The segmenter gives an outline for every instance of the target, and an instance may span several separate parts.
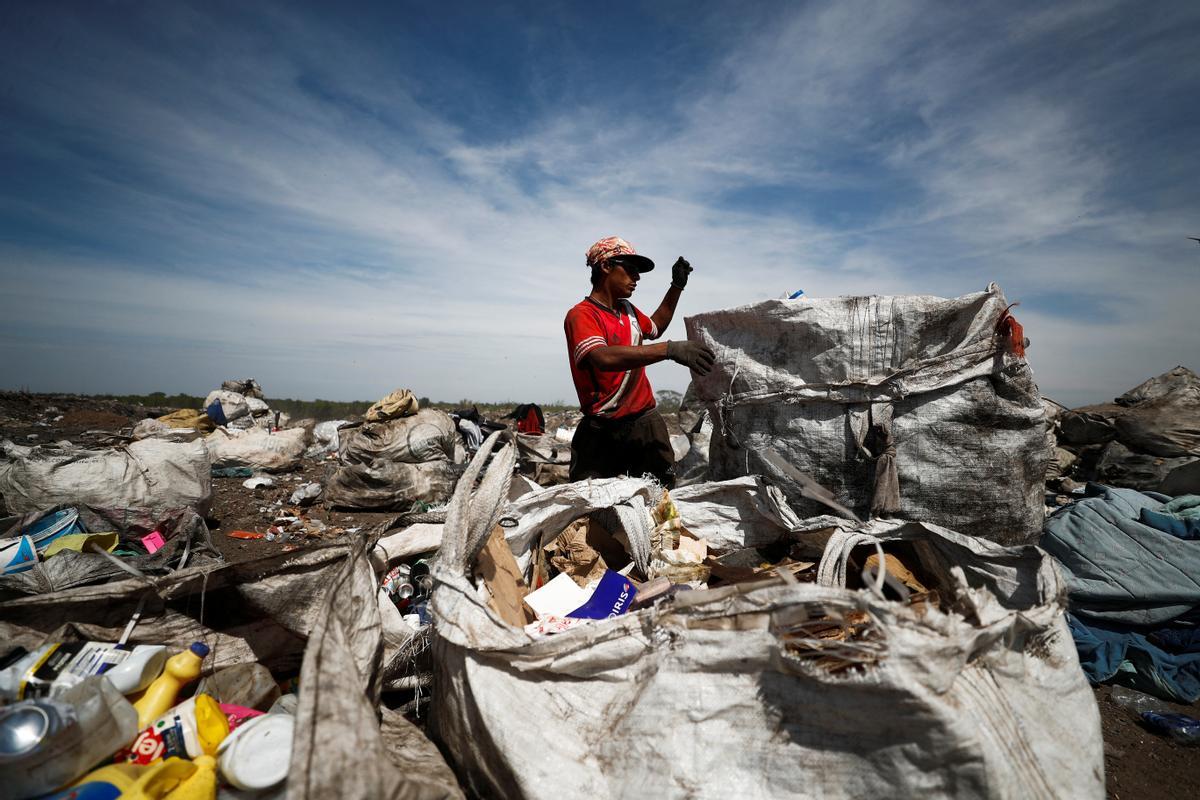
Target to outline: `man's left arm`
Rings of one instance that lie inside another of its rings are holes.
[[[659,336],[663,334],[673,318],[681,294],[687,283],[689,276],[693,269],[687,260],[680,256],[672,267],[672,282],[659,306],[651,317]]]

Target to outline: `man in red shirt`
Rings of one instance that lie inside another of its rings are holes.
[[[564,322],[572,374],[584,417],[573,438],[570,480],[649,474],[669,488],[674,484],[674,457],[666,424],[656,408],[655,396],[644,371],[646,366],[668,359],[687,366],[702,376],[710,370],[715,359],[711,349],[685,340],[643,345],[643,341],[657,339],[672,320],[678,301],[693,268],[681,256],[672,267],[672,283],[658,308],[649,318],[628,301],[643,273],[653,270],[654,262],[636,252],[629,243],[618,237],[607,237],[596,242],[587,252],[587,264],[591,269],[592,293],[569,311]]]

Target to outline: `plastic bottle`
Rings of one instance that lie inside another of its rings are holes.
[[[47,696],[54,697],[92,675],[104,675],[123,694],[130,694],[144,688],[161,671],[166,658],[166,647],[159,645],[124,646],[113,643],[95,642],[60,642],[43,645],[31,651],[20,651],[0,672],[0,698],[12,701]]]
[[[1114,686],[1110,696],[1111,702],[1125,709],[1131,719],[1138,722],[1142,721],[1142,714],[1146,712],[1164,712],[1169,711],[1169,704],[1162,700],[1142,692],[1122,686]]]
[[[1151,728],[1156,731],[1167,735],[1178,743],[1186,745],[1200,745],[1200,720],[1183,714],[1147,711],[1142,714],[1143,721]]]
[[[213,697],[201,693],[179,704],[141,731],[129,747],[119,752],[115,760],[147,764],[173,757],[193,758],[203,755],[214,755],[221,743],[230,731],[230,720]]]
[[[218,756],[221,775],[236,788],[247,791],[258,791],[272,787],[285,780],[289,772],[295,720],[290,714],[273,713],[257,717],[244,723],[222,743]]]
[[[21,798],[39,796],[76,780],[97,764],[110,756],[136,733],[136,711],[112,684],[99,676],[92,676],[66,690],[58,699],[41,698],[19,702],[0,710],[0,773],[5,776],[2,788],[5,796]]]
[[[217,796],[215,761],[212,756],[199,756],[194,762],[174,757],[148,766],[130,764],[110,765],[91,773],[68,790],[41,800],[111,800],[118,797],[122,800],[211,800]]]
[[[209,654],[208,645],[198,642],[192,644],[188,649],[168,659],[162,674],[151,683],[134,705],[138,715],[138,730],[146,728],[175,705],[180,690],[183,686],[199,678],[203,658]]]
[[[106,765],[92,771],[72,785],[53,794],[39,798],[39,800],[108,800],[119,797],[134,786],[139,778],[149,770],[156,768],[126,763]]]
[[[168,656],[166,645],[136,645],[129,657],[103,674],[123,694],[128,696],[146,689],[162,672]]]

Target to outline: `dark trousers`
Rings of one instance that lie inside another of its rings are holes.
[[[665,421],[656,408],[638,415],[615,420],[586,416],[578,426],[572,441],[570,480],[575,481],[591,478],[606,478],[624,475],[636,477],[648,474],[670,489],[675,483],[674,455]]]

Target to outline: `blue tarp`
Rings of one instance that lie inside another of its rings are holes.
[[[1186,624],[1195,620],[1200,609],[1200,540],[1185,539],[1141,522],[1143,514],[1170,515],[1165,496],[1089,484],[1086,499],[1058,511],[1047,520],[1040,545],[1060,563],[1067,585],[1070,611],[1069,622],[1083,669],[1091,681],[1098,683],[1117,677],[1121,682],[1174,701],[1190,703],[1200,699],[1200,651],[1195,630]]]
[[[1071,612],[1082,621],[1135,626],[1148,630],[1158,628],[1200,606],[1200,541],[1181,539],[1139,521],[1142,509],[1163,513],[1167,497],[1089,484],[1086,499],[1059,510],[1047,520],[1040,545],[1059,561],[1067,583]]]
[[[1200,647],[1193,642],[1191,651],[1169,652],[1153,644],[1149,638],[1160,639],[1154,635],[1148,636],[1126,629],[1109,629],[1099,625],[1087,625],[1069,615],[1068,621],[1079,655],[1081,666],[1091,683],[1101,683],[1118,676],[1121,683],[1175,702],[1190,704],[1200,698]],[[1191,639],[1194,631],[1171,631],[1171,635]]]

